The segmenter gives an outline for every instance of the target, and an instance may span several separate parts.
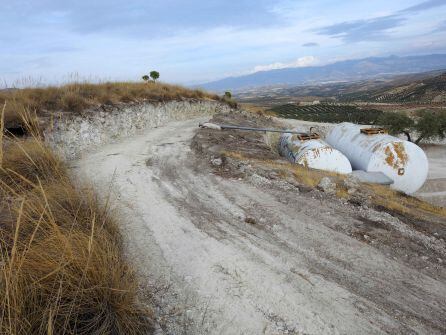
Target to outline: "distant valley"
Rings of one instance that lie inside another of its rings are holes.
[[[248,102],[264,105],[275,105],[283,103],[296,102],[311,102],[315,100],[344,103],[353,102],[407,104],[444,104],[446,101],[446,69],[407,75],[387,76],[380,78],[347,82],[293,86],[291,87],[262,87],[245,90],[236,94],[237,101]]]
[[[311,85],[325,83],[358,81],[367,79],[391,77],[396,75],[411,74],[446,69],[446,54],[434,54],[430,55],[399,57],[395,56],[385,57],[374,57],[362,59],[342,61],[322,66],[316,66],[280,69],[253,73],[248,75],[227,78],[212,82],[206,83],[199,86],[203,88],[212,91],[221,92],[227,90],[238,92],[261,87],[290,87],[300,85]]]

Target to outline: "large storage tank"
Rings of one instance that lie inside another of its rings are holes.
[[[279,145],[279,153],[293,163],[299,164],[309,168],[330,171],[343,174],[351,173],[352,171],[351,165],[347,158],[340,152],[336,150],[320,139],[315,136],[302,136],[297,134],[285,133],[281,135]]]
[[[405,141],[381,132],[375,129],[350,123],[341,123],[334,127],[327,135],[326,140],[331,146],[340,151],[350,160],[353,169],[358,170],[363,170],[369,172],[382,172],[395,182],[390,186],[397,190],[410,194],[418,190],[424,183],[427,177],[428,171],[428,160],[423,150],[412,142]]]

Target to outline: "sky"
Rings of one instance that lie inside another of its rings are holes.
[[[160,71],[162,81],[184,84],[192,84],[272,69],[321,65],[341,60],[378,56],[446,53],[446,0],[278,0],[274,1],[260,0],[77,0],[0,0],[0,86],[15,86],[62,83],[74,80],[140,80],[141,76],[153,70]]]

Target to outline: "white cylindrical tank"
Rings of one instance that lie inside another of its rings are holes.
[[[351,173],[352,171],[351,165],[347,158],[340,152],[336,150],[320,139],[315,139],[301,140],[297,134],[285,133],[281,135],[279,143],[279,153],[293,163],[299,164],[309,168],[335,172],[337,173],[344,174]]]
[[[350,161],[354,170],[363,170],[369,172],[382,172],[395,182],[390,187],[408,194],[416,192],[424,183],[427,177],[428,171],[428,160],[423,150],[413,143],[385,134],[370,134],[362,133],[361,129],[369,128],[366,126],[362,126],[349,123],[341,123],[336,126],[327,134],[326,141],[332,146],[343,153]]]

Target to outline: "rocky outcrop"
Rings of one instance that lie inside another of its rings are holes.
[[[66,114],[54,121],[44,132],[47,143],[66,159],[74,159],[82,152],[90,150],[99,145],[110,143],[139,133],[145,129],[161,126],[171,121],[184,120],[190,118],[228,111],[232,108],[221,102],[209,100],[184,100],[156,104],[147,102],[136,104],[126,104],[115,106],[102,107],[85,111],[80,114]]]
[[[336,192],[336,184],[331,178],[327,177],[323,177],[320,181],[317,187],[322,191],[328,194],[335,194]]]

